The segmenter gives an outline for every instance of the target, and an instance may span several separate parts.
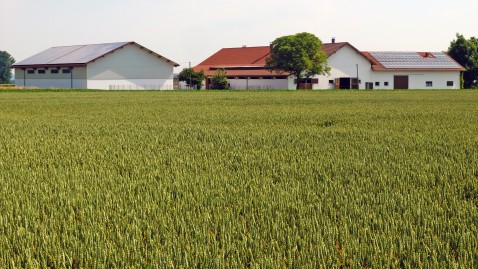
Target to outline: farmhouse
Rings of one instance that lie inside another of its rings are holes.
[[[19,87],[64,88],[103,89],[173,89],[173,68],[180,65],[134,42],[111,43],[84,45],[53,47],[30,57],[13,65],[15,69],[15,84]]]
[[[336,42],[332,38],[332,42],[323,44],[323,48],[328,58],[328,64],[331,68],[330,74],[326,76],[317,76],[300,82],[300,88],[307,89],[460,89],[460,72],[466,70],[444,52],[366,52],[360,51],[347,42]],[[271,72],[265,69],[265,60],[270,54],[271,46],[251,47],[244,46],[239,48],[223,48],[193,68],[197,71],[203,70],[208,77],[205,82],[208,89],[210,82],[210,78],[218,68],[225,68],[231,89],[295,89],[297,81],[291,76]]]

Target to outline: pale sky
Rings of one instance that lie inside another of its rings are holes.
[[[83,0],[79,1],[63,0],[0,0],[0,49],[9,52],[17,62],[53,46],[76,45],[128,41],[134,41],[180,64],[182,68],[187,67],[189,62],[194,66],[223,47],[258,46],[267,45],[277,37],[303,32],[313,33],[325,43],[335,36],[338,42],[349,42],[358,49],[364,51],[445,51],[458,32],[468,37],[478,35],[478,0],[303,0],[163,0]]]

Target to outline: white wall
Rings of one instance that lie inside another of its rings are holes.
[[[243,90],[244,89],[251,89],[255,90],[260,89],[287,89],[288,87],[288,80],[286,79],[228,79],[229,84],[231,89]]]
[[[63,68],[63,67],[59,69],[59,74],[52,74],[50,70],[58,68],[47,68],[49,69],[42,68],[32,69],[30,68],[26,70],[34,70],[35,74],[29,74],[25,70],[19,69],[15,69],[15,77],[16,75],[15,85],[18,87],[24,87],[47,88],[73,88],[86,88],[86,67],[74,67],[71,73],[64,74],[61,70],[64,69],[68,69],[67,67]],[[45,74],[39,74],[37,70],[45,70]]]
[[[335,80],[335,78],[346,77],[357,77],[357,70],[359,78],[362,82],[359,86],[361,89],[365,89],[365,85],[364,80],[370,79],[371,73],[371,64],[363,55],[347,45],[328,57],[328,64],[331,68],[330,75],[326,76],[318,76],[319,80],[319,84],[315,85],[314,89],[334,89],[336,84],[330,84],[328,80]]]
[[[368,80],[362,80],[362,85],[366,82],[374,82],[374,89],[393,89],[394,83],[394,76],[397,75],[409,76],[409,89],[460,89],[460,71],[430,71],[426,72],[418,71],[405,72],[375,71],[372,75]],[[433,86],[429,87],[425,86],[427,81],[432,81]],[[453,86],[447,86],[447,81],[453,81]],[[380,82],[380,86],[375,86],[375,82]],[[389,86],[384,86],[384,82],[389,82]]]
[[[460,71],[412,71],[408,72],[396,71],[372,71],[371,64],[368,60],[349,46],[345,46],[328,58],[328,65],[331,67],[330,76],[318,76],[319,80],[319,85],[314,85],[314,89],[334,89],[335,85],[328,82],[340,77],[357,77],[357,64],[360,83],[358,88],[362,89],[366,89],[366,82],[373,82],[373,89],[393,89],[394,85],[394,75],[409,75],[409,89],[460,89]],[[433,87],[427,87],[425,81],[433,81]],[[453,86],[447,86],[447,81],[453,81]],[[375,82],[379,82],[379,86],[375,86]],[[389,82],[387,87],[384,82]]]
[[[90,89],[113,90],[173,90],[173,79],[118,79],[116,80],[88,80],[86,88]]]
[[[25,87],[43,88],[47,89],[50,88],[54,88],[67,89],[72,88],[72,82],[73,84],[73,88],[82,89],[86,89],[87,87],[86,80],[82,79],[72,79],[74,80],[66,79],[28,79],[27,78]],[[23,79],[19,79],[16,83],[17,88],[18,87],[24,87]]]
[[[155,86],[158,89],[173,89],[173,64],[162,58],[139,47],[138,45],[131,44],[87,65],[87,70],[88,88],[93,89],[110,89],[110,86],[127,87],[131,87],[140,89],[147,85]]]

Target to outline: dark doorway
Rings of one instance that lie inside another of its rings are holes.
[[[366,89],[373,89],[374,87],[374,83],[372,82],[367,82],[365,83]]]
[[[407,76],[394,76],[394,89],[408,89],[409,87],[409,77]]]
[[[356,78],[344,77],[340,77],[342,78],[336,78],[335,81],[335,88],[338,89],[358,89],[359,87],[359,80]]]
[[[350,78],[339,78],[339,82],[340,84],[339,89],[351,89],[351,83]]]

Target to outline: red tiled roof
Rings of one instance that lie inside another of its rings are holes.
[[[227,74],[233,76],[274,76],[275,74],[268,71],[264,68],[265,64],[265,60],[270,54],[270,46],[262,46],[258,47],[223,48],[193,68],[195,71],[203,70],[208,77],[215,73],[217,68],[227,68]]]
[[[265,66],[265,59],[270,53],[270,46],[262,46],[260,47],[252,47],[230,48],[224,48],[220,50],[199,64],[200,67],[202,65],[207,66],[229,66],[233,65],[238,66]]]
[[[274,72],[270,72],[264,68],[266,62],[266,58],[270,55],[270,46],[260,46],[257,47],[223,48],[193,68],[197,71],[203,70],[207,76],[211,76],[216,72],[217,68],[225,68],[228,76],[278,76],[287,74],[278,74]],[[323,48],[328,58],[343,47],[348,46],[370,61],[372,70],[377,71],[427,70],[430,71],[464,71],[464,68],[387,68],[380,62],[372,56],[370,52],[361,52],[348,42],[341,42],[337,43],[324,43]],[[432,61],[435,57],[429,53],[421,52],[416,55],[428,58]],[[454,60],[450,58],[451,62]]]
[[[356,50],[354,47],[347,42],[341,42],[337,43],[324,43],[322,47],[328,57],[335,53],[343,47],[347,45],[351,46],[352,48]]]
[[[285,75],[267,71],[264,67],[266,62],[266,58],[270,55],[270,46],[259,46],[257,47],[224,48],[223,48],[193,68],[196,71],[203,70],[208,77],[214,74],[217,68],[225,68],[227,72],[227,75],[234,76],[272,76]],[[323,48],[328,57],[333,54],[346,45],[348,45],[355,49],[355,48],[345,41],[341,43],[329,43],[323,44]]]

